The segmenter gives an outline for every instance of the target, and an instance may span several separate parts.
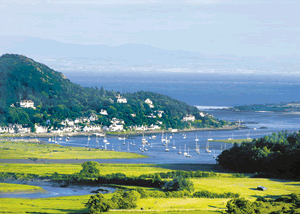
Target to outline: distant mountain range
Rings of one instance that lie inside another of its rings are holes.
[[[297,72],[297,67],[298,57],[275,57],[271,58],[251,57],[239,57],[228,55],[211,55],[177,50],[166,50],[148,45],[136,44],[126,44],[114,47],[103,45],[87,45],[63,43],[57,41],[39,38],[15,36],[0,36],[0,54],[10,53],[17,54],[22,54],[36,59],[60,71],[66,70],[77,71],[75,70],[104,71],[154,71],[177,72],[202,72],[206,73],[217,72],[242,73]],[[205,52],[205,50],[199,50],[199,52]]]

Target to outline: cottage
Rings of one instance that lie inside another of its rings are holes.
[[[127,103],[127,99],[125,98],[120,97],[120,98],[117,99],[117,103]]]
[[[108,115],[107,110],[101,109],[100,114],[103,115]]]
[[[97,115],[93,113],[93,114],[90,115],[89,120],[92,121],[92,122],[97,120],[98,119]]]
[[[31,108],[35,109],[34,102],[31,100],[23,100],[19,103],[20,107],[25,108]]]
[[[183,117],[182,121],[190,121],[194,122],[195,120],[195,116],[191,115],[185,115],[187,116]]]
[[[123,131],[124,129],[123,130],[123,125],[119,124],[113,124],[109,126],[109,131]]]

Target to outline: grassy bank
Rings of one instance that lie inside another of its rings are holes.
[[[27,158],[36,159],[96,159],[119,159],[140,158],[144,158],[148,156],[132,153],[101,150],[80,147],[64,146],[52,144],[36,143],[28,143],[18,142],[2,141],[0,144],[0,159],[29,159]]]
[[[19,184],[1,183],[0,184],[0,194],[3,193],[20,193],[29,192],[27,193],[34,192],[44,192],[43,188],[35,186]]]
[[[82,169],[81,164],[0,164],[0,172],[15,173],[20,173],[33,174],[38,175],[42,177],[49,176],[56,172],[60,174],[70,174],[78,172]],[[100,174],[104,175],[114,173],[122,173],[128,176],[138,176],[144,174],[154,173],[159,172],[164,172],[173,171],[170,169],[168,169],[168,165],[144,164],[99,164]]]

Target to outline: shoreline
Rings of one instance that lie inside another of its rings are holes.
[[[162,133],[162,131],[165,133],[184,133],[188,132],[205,131],[220,131],[244,129],[248,129],[248,127],[246,126],[238,126],[234,125],[232,126],[228,126],[217,128],[213,127],[207,128],[193,128],[181,130],[176,131],[176,132],[168,130],[162,130],[145,131],[141,131],[135,132],[137,131],[130,131],[111,133],[106,133],[107,136],[117,136],[121,135],[136,136],[140,136],[144,134],[147,136],[147,135],[158,134]],[[60,135],[57,133],[27,133],[25,134],[0,134],[0,138],[11,137],[52,137]],[[100,132],[77,132],[75,133],[60,133],[64,136],[73,136],[71,137],[78,136],[90,136],[96,134]]]

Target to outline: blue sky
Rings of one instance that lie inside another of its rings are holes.
[[[129,43],[146,44],[169,50],[181,50],[220,55],[225,54],[240,56],[269,56],[278,55],[291,56],[300,55],[300,16],[298,10],[300,10],[300,0],[273,1],[267,0],[175,0],[88,0],[84,1],[78,0],[0,0],[0,35],[29,36],[56,40],[67,43],[90,44],[103,44],[114,46]]]

